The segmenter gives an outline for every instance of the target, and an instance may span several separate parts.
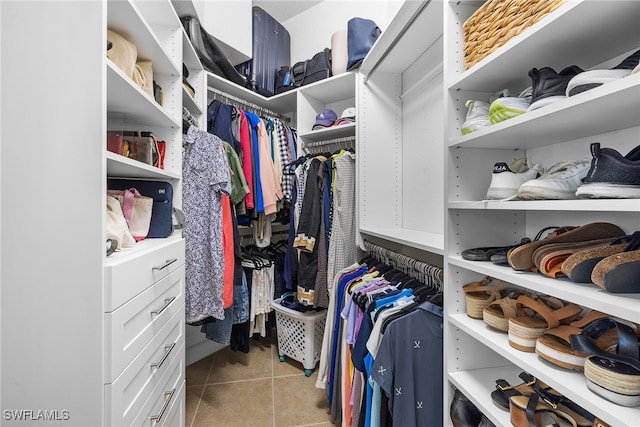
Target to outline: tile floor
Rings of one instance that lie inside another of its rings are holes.
[[[274,329],[272,339],[251,340],[251,347],[249,353],[234,352],[228,347],[191,365],[186,368],[186,427],[276,427],[335,426],[329,422],[329,409],[325,390],[315,388],[317,370],[309,377],[305,376],[302,364],[289,358],[280,363],[277,347],[277,337]]]

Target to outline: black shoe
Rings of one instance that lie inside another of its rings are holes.
[[[602,85],[602,84],[622,78],[630,75],[633,70],[640,62],[640,49],[624,59],[621,63],[610,69],[588,70],[573,77],[567,86],[566,91],[566,96],[573,96],[577,94]]]
[[[532,99],[528,111],[531,111],[559,100],[567,97],[566,90],[568,83],[577,75],[585,71],[576,65],[572,65],[563,69],[557,74],[553,68],[545,67],[540,69],[532,68],[528,73],[532,80]]]
[[[590,170],[576,191],[576,196],[580,198],[640,198],[640,144],[623,157],[618,151],[610,148],[600,148],[600,143],[591,143],[591,152],[593,157]]]

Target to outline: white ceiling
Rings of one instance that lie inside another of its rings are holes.
[[[253,0],[253,5],[260,7],[279,22],[281,23],[303,12],[321,2],[324,0]]]

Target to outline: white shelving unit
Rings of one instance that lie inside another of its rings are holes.
[[[182,51],[181,26],[169,0],[143,1],[121,0],[100,2],[3,2],[0,6],[2,47],[2,169],[4,177],[2,191],[2,242],[12,249],[2,251],[2,410],[33,409],[33,415],[3,417],[2,426],[33,424],[98,426],[141,425],[183,426],[184,422],[184,241],[178,232],[165,239],[145,239],[132,248],[105,256],[107,177],[169,181],[175,188],[174,206],[181,207],[181,65]],[[163,88],[164,102],[161,106],[106,57],[107,27],[117,31],[136,45],[139,59],[152,60],[154,80]],[[113,125],[118,130],[149,130],[166,143],[165,170],[106,151],[107,132]],[[27,16],[35,26],[34,37],[21,40],[15,36],[24,31],[19,19]],[[43,63],[52,77],[47,84],[32,84],[42,80]],[[50,46],[64,46],[64,54]],[[48,412],[41,418],[36,419],[38,411]]]
[[[442,178],[444,171],[442,163],[444,145],[442,50],[442,2],[418,2],[408,1],[403,4],[387,28],[380,36],[363,62],[358,75],[357,94],[358,120],[357,124],[358,222],[360,243],[369,235],[442,256],[444,245],[444,215]]]
[[[445,284],[445,405],[452,400],[451,384],[461,390],[497,425],[510,425],[508,412],[498,410],[489,397],[497,378],[505,378],[513,384],[519,383],[518,374],[523,370],[529,372],[611,425],[634,426],[640,418],[640,409],[622,407],[605,400],[588,390],[582,373],[569,371],[546,362],[533,353],[521,352],[509,346],[506,334],[492,331],[481,321],[467,317],[462,286],[488,275],[525,289],[556,297],[636,323],[640,322],[640,295],[609,294],[593,284],[577,284],[565,279],[550,279],[536,273],[520,272],[488,262],[472,262],[461,259],[460,253],[468,248],[514,244],[525,236],[532,237],[545,226],[579,225],[599,221],[615,223],[628,233],[638,230],[640,206],[639,200],[583,200],[484,202],[493,164],[526,156],[532,163],[541,162],[547,169],[558,161],[590,158],[589,145],[594,141],[625,154],[640,141],[640,76],[630,76],[464,136],[459,132],[466,115],[466,99],[487,99],[495,92],[507,88],[516,93],[532,83],[527,73],[530,68],[549,66],[557,70],[573,64],[586,69],[612,66],[640,46],[640,40],[632,18],[640,13],[640,2],[569,1],[511,40],[468,70],[464,69],[462,25],[483,3],[472,1],[446,1],[444,9],[445,131]]]

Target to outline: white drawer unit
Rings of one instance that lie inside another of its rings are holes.
[[[173,419],[172,423],[167,425],[182,425],[183,421],[180,417],[176,417],[175,410],[177,409],[181,412],[184,412],[184,407],[178,409],[176,406],[184,405],[184,383],[185,361],[184,357],[175,357],[167,367],[167,371],[155,389],[150,393],[148,398],[141,410],[130,425],[142,427],[156,427],[163,426],[169,420]],[[183,344],[176,354],[184,354],[184,346]]]
[[[184,240],[179,236],[173,236],[166,239],[146,239],[136,244],[135,251],[114,254],[108,258],[105,265],[104,312],[111,312],[158,281],[180,268],[184,263],[185,251]]]
[[[180,265],[179,268],[113,312],[105,314],[105,383],[112,382],[122,371],[169,321],[177,313],[184,313],[184,265]]]
[[[166,382],[165,377],[174,363],[183,363],[184,355],[184,305],[181,305],[179,310],[174,314],[153,339],[142,351],[112,383],[105,386],[106,418],[106,425],[130,425],[138,414],[157,386]]]

